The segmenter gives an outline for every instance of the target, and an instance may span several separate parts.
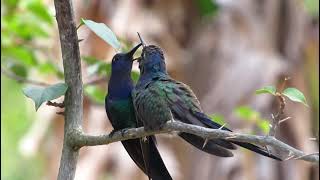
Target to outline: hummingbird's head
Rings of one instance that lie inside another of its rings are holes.
[[[112,72],[118,72],[121,74],[130,73],[132,68],[133,60],[133,56],[136,51],[142,44],[141,43],[137,45],[133,48],[133,49],[126,53],[119,53],[114,56],[112,60]]]
[[[141,57],[139,60],[139,67],[142,72],[142,73],[147,72],[154,72],[152,73],[161,72],[166,73],[166,68],[164,56],[162,49],[160,47],[153,45],[147,45],[149,46],[145,46],[142,51]]]

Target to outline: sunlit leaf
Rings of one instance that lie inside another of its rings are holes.
[[[273,86],[266,86],[262,88],[255,91],[257,95],[258,94],[263,94],[268,93],[274,95],[275,95],[276,91],[276,88]]]
[[[82,20],[88,27],[90,29],[97,35],[114,48],[118,50],[120,49],[120,44],[116,36],[109,27],[108,27],[103,23],[97,23],[91,20],[87,20],[83,19]]]
[[[295,88],[288,88],[286,89],[281,93],[290,99],[291,100],[297,102],[299,102],[305,105],[306,106],[308,106],[306,101],[305,97],[302,92]]]
[[[30,86],[23,88],[23,92],[26,96],[30,98],[35,102],[35,107],[37,111],[43,102],[49,101],[57,98],[63,95],[64,95],[67,90],[68,86],[64,83],[59,83],[54,85],[53,85],[43,88],[45,87],[38,87]]]

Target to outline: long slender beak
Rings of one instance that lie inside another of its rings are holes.
[[[137,32],[139,38],[141,43],[142,43],[143,48],[147,47],[146,46],[146,45],[143,40],[142,37],[141,37],[139,32]]]
[[[127,53],[128,56],[133,57],[134,54],[137,50],[142,44],[143,43],[139,43],[139,44],[135,46],[132,50]]]

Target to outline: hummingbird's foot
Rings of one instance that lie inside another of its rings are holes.
[[[126,129],[121,129],[120,131],[122,136],[124,136],[125,132],[126,134],[129,128],[124,128]]]
[[[126,129],[114,130],[116,129],[112,130],[109,134],[109,137],[113,137],[113,136],[116,132],[120,132],[122,137],[123,136],[125,136],[123,135],[128,132],[126,131],[130,128],[124,128]]]
[[[143,137],[142,140],[145,144],[148,140],[148,138],[147,137]]]
[[[114,129],[109,133],[109,137],[113,137],[114,133],[118,131]]]

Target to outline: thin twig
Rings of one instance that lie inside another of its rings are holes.
[[[51,106],[62,108],[66,107],[65,106],[63,101],[63,103],[59,103],[55,102],[47,101],[46,105]]]
[[[2,66],[1,69],[1,74],[5,75],[6,76],[11,79],[16,80],[16,81],[21,83],[25,83],[41,86],[49,86],[50,84],[43,82],[32,80],[22,77],[10,72],[11,71],[5,70]]]

